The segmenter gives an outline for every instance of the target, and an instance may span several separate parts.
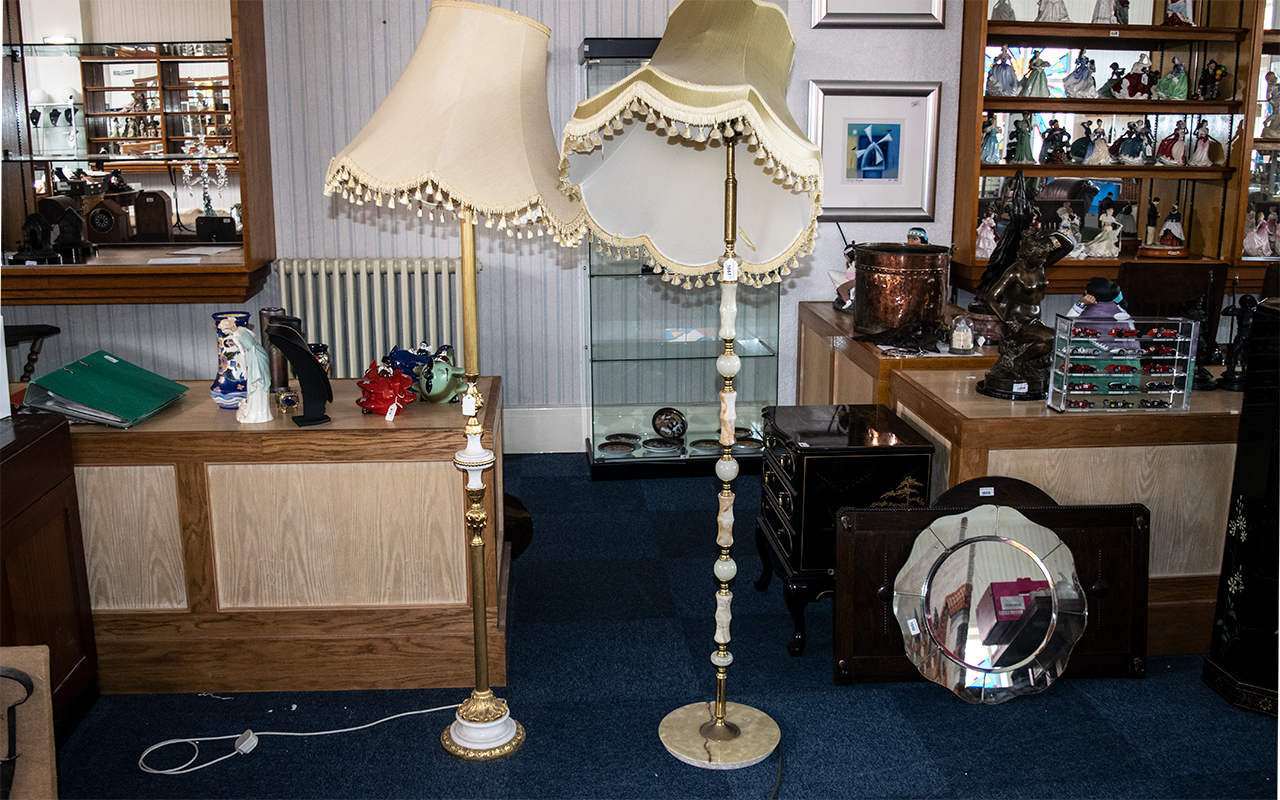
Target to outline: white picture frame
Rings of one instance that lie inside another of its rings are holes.
[[[939,115],[941,84],[936,82],[810,81],[809,102],[809,137],[821,150],[824,177],[823,210],[818,221],[933,221],[935,213]]]
[[[811,28],[945,28],[944,0],[812,0]],[[885,8],[891,8],[892,12],[886,12]]]

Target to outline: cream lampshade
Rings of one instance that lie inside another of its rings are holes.
[[[781,740],[778,725],[762,711],[726,700],[732,596],[730,583],[738,571],[730,552],[733,539],[733,482],[739,471],[732,453],[736,417],[734,379],[742,363],[734,351],[738,282],[761,286],[789,273],[797,257],[812,251],[821,203],[821,160],[818,148],[805,138],[786,107],[785,95],[795,44],[784,12],[777,6],[756,0],[684,0],[670,15],[666,31],[649,65],[578,106],[563,135],[561,168],[566,193],[583,200],[591,233],[615,256],[645,254],[665,280],[699,286],[719,280],[721,291],[719,335],[725,347],[718,359],[721,455],[715,470],[723,489],[718,493],[715,636],[716,701],[696,702],[673,711],[659,724],[659,737],[675,758],[702,768],[727,769],[749,766],[766,758]],[[738,150],[742,150],[744,169],[735,167]]]
[[[457,219],[461,223],[464,360],[468,389],[462,400],[467,448],[455,455],[454,464],[466,471],[474,641],[476,653],[476,689],[459,708],[455,720],[440,738],[450,754],[468,760],[493,760],[515,753],[525,741],[525,730],[511,718],[505,701],[494,696],[488,682],[484,531],[487,522],[481,473],[495,463],[494,454],[480,445],[481,429],[477,415],[484,402],[476,386],[479,370],[475,248],[475,227],[478,221],[518,238],[549,232],[560,245],[578,245],[586,229],[582,204],[560,192],[557,154],[547,103],[546,64],[550,30],[536,21],[503,9],[460,0],[432,0],[425,31],[402,76],[355,139],[332,159],[325,180],[325,194],[339,194],[353,203],[400,206],[434,220]]]

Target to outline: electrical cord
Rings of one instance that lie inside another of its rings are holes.
[[[393,720],[405,717],[432,713],[458,708],[459,703],[435,708],[411,711],[390,716],[365,724],[347,728],[312,732],[281,732],[271,731],[257,732],[247,729],[242,734],[208,737],[193,737],[165,740],[146,749],[139,758],[138,767],[145,772],[163,775],[176,775],[185,774],[199,770],[235,756],[250,753],[257,745],[260,737],[269,736],[285,736],[302,737],[321,736],[359,731]],[[194,751],[192,757],[182,765],[168,769],[155,769],[144,763],[147,756],[156,750],[175,744],[190,744]],[[211,761],[192,766],[199,756],[199,742],[221,741],[235,740],[232,751]]]

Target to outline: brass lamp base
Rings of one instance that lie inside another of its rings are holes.
[[[765,759],[776,749],[780,741],[780,729],[774,720],[766,714],[752,707],[730,702],[726,703],[725,726],[719,729],[715,724],[715,702],[700,702],[684,706],[669,713],[660,723],[659,736],[666,749],[678,759],[688,764],[702,768],[727,770],[748,767]],[[732,734],[736,727],[737,735]]]
[[[507,714],[496,721],[484,723],[471,723],[459,717],[441,733],[441,743],[446,752],[459,759],[470,761],[490,761],[504,758],[517,752],[525,743],[526,735],[523,726]]]

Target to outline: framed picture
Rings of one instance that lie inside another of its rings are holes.
[[[812,0],[812,28],[945,28],[944,0],[847,0]],[[893,9],[887,12],[886,7]]]
[[[824,207],[819,221],[929,221],[934,220],[937,152],[938,148],[940,82],[884,82],[810,81],[809,114],[809,137],[821,149],[824,177]]]

